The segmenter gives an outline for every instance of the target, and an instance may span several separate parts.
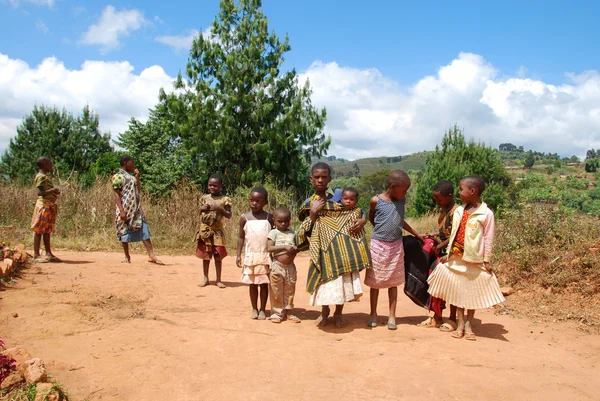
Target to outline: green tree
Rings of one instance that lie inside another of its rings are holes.
[[[287,36],[282,40],[273,32],[268,31],[267,17],[262,13],[260,0],[221,0],[220,11],[214,21],[208,38],[201,34],[194,39],[187,64],[185,81],[179,73],[175,83],[175,92],[167,95],[161,90],[160,99],[167,107],[175,129],[174,136],[189,151],[194,180],[204,180],[212,173],[224,173],[226,185],[248,185],[271,174],[278,184],[305,187],[308,181],[308,165],[312,156],[321,157],[328,149],[330,141],[323,132],[327,111],[316,109],[311,103],[311,90],[308,82],[301,86],[295,70],[282,73],[283,57],[291,48]]]
[[[535,159],[532,151],[530,150],[527,154],[527,155],[524,161],[524,168],[526,169],[530,169],[534,166],[535,162]]]
[[[426,167],[424,174],[418,182],[414,196],[414,204],[418,214],[423,214],[434,209],[435,205],[431,195],[432,188],[440,180],[445,179],[450,181],[454,184],[457,192],[459,182],[463,177],[471,175],[479,175],[486,181],[486,189],[482,197],[491,208],[495,209],[504,203],[507,190],[511,185],[511,180],[500,160],[498,151],[479,143],[473,141],[467,142],[461,129],[456,125],[445,133],[440,146],[436,146],[436,150],[427,156]]]
[[[17,129],[17,135],[11,140],[7,149],[0,162],[0,172],[10,178],[24,184],[31,180],[37,170],[34,160],[41,156],[46,156],[52,159],[56,173],[61,179],[66,179],[74,174],[85,174],[102,153],[112,151],[109,134],[102,134],[99,129],[99,117],[90,110],[89,106],[85,106],[79,116],[75,117],[64,109],[60,112],[56,107],[35,106],[31,114],[26,116],[21,124]]]

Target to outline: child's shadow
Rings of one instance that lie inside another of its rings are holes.
[[[474,331],[476,335],[480,337],[509,342],[504,335],[508,333],[508,332],[503,325],[496,323],[482,323],[480,319],[474,319]]]
[[[222,281],[224,285],[228,288],[247,287],[248,287],[248,285],[240,282],[232,282]],[[214,281],[213,281],[209,283],[211,284],[209,285],[216,285]]]

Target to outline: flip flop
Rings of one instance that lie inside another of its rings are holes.
[[[34,263],[48,263],[48,260],[46,258],[40,257],[38,257],[33,260]]]
[[[387,326],[388,330],[397,330],[397,325],[392,323],[388,323]]]
[[[476,341],[477,339],[475,334],[471,332],[469,333],[465,333],[465,339],[471,341]]]
[[[375,321],[370,321],[367,323],[367,327],[368,327],[372,328],[377,327],[377,322]]]
[[[417,324],[418,327],[433,328],[437,328],[441,327],[441,324],[438,324],[436,323],[434,318],[432,317],[428,317],[427,319]]]
[[[282,321],[282,319],[280,315],[274,314],[268,319],[273,323],[281,323]]]
[[[49,255],[48,257],[47,255],[45,259],[49,262],[55,262],[57,263],[62,261],[57,257],[53,255]]]
[[[464,331],[460,331],[456,330],[451,335],[452,338],[461,339],[465,336],[465,332]]]
[[[157,259],[152,259],[154,260],[148,260],[148,262],[153,264],[160,265],[165,265],[164,263]]]
[[[286,319],[294,323],[301,323],[301,319],[294,315],[288,315]]]
[[[441,325],[439,328],[440,331],[445,332],[450,332],[455,331],[457,327],[456,323],[450,320]]]

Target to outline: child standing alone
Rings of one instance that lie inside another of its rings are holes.
[[[249,292],[252,308],[251,319],[266,320],[265,310],[268,297],[270,256],[267,250],[267,240],[273,226],[273,215],[263,210],[268,200],[268,191],[263,187],[256,187],[250,192],[249,201],[250,211],[241,216],[239,222],[239,232],[236,263],[238,267],[242,269],[242,282],[249,285]],[[260,289],[260,310],[258,307],[259,287]],[[241,254],[244,247],[244,258],[242,261]]]
[[[295,288],[297,279],[297,274],[294,260],[297,253],[296,240],[296,231],[289,228],[291,219],[291,212],[286,206],[279,206],[274,213],[274,221],[276,229],[274,229],[269,233],[267,250],[273,255],[272,258],[270,277],[271,305],[272,314],[270,320],[274,323],[279,323],[284,320],[289,320],[298,324],[301,320],[291,313],[294,303]]]
[[[405,200],[406,194],[411,184],[410,179],[404,171],[400,170],[390,171],[388,178],[388,187],[387,191],[372,198],[370,202],[370,209],[369,218],[374,228],[371,241],[371,255],[373,267],[367,270],[365,278],[365,284],[370,287],[370,300],[371,312],[367,327],[376,327],[378,298],[380,289],[388,288],[389,306],[389,313],[387,326],[389,330],[396,330],[397,328],[395,320],[398,286],[405,283],[404,258],[404,249],[402,239],[403,228],[423,242],[422,237],[412,229],[409,224],[404,221],[405,209]]]
[[[472,328],[475,310],[488,308],[504,301],[497,279],[490,266],[495,225],[493,212],[481,200],[481,194],[485,188],[485,184],[482,178],[477,176],[471,176],[463,179],[460,183],[459,195],[464,205],[456,209],[453,219],[452,230],[449,241],[448,250],[449,256],[444,257],[428,279],[430,295],[443,300],[457,307],[457,329],[451,335],[455,338],[463,338],[473,341],[477,340]],[[464,313],[467,309],[467,318],[465,322]]]
[[[60,190],[54,187],[48,175],[53,171],[53,166],[51,160],[47,157],[39,157],[36,161],[39,170],[35,178],[35,185],[37,192],[38,198],[36,202],[31,225],[34,232],[34,262],[43,263],[50,261],[55,262],[61,261],[51,252],[50,237],[51,233],[53,233],[58,211],[56,203]],[[46,257],[41,257],[40,249],[42,238],[44,243]]]
[[[209,272],[210,260],[214,257],[216,273],[216,285],[220,288],[227,288],[221,281],[222,263],[222,259],[227,256],[226,244],[223,229],[223,218],[231,219],[231,207],[232,203],[230,198],[221,194],[223,186],[223,179],[220,175],[216,174],[210,177],[208,183],[208,194],[204,195],[200,200],[201,222],[200,230],[196,233],[195,240],[197,243],[196,256],[203,260],[203,279],[199,287],[206,287],[209,283]]]

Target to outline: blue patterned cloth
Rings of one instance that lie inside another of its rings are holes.
[[[385,201],[378,197],[378,201],[376,205],[374,218],[375,226],[372,238],[378,240],[391,242],[401,240],[402,236],[404,222],[405,208],[405,201],[404,199],[392,202]]]

